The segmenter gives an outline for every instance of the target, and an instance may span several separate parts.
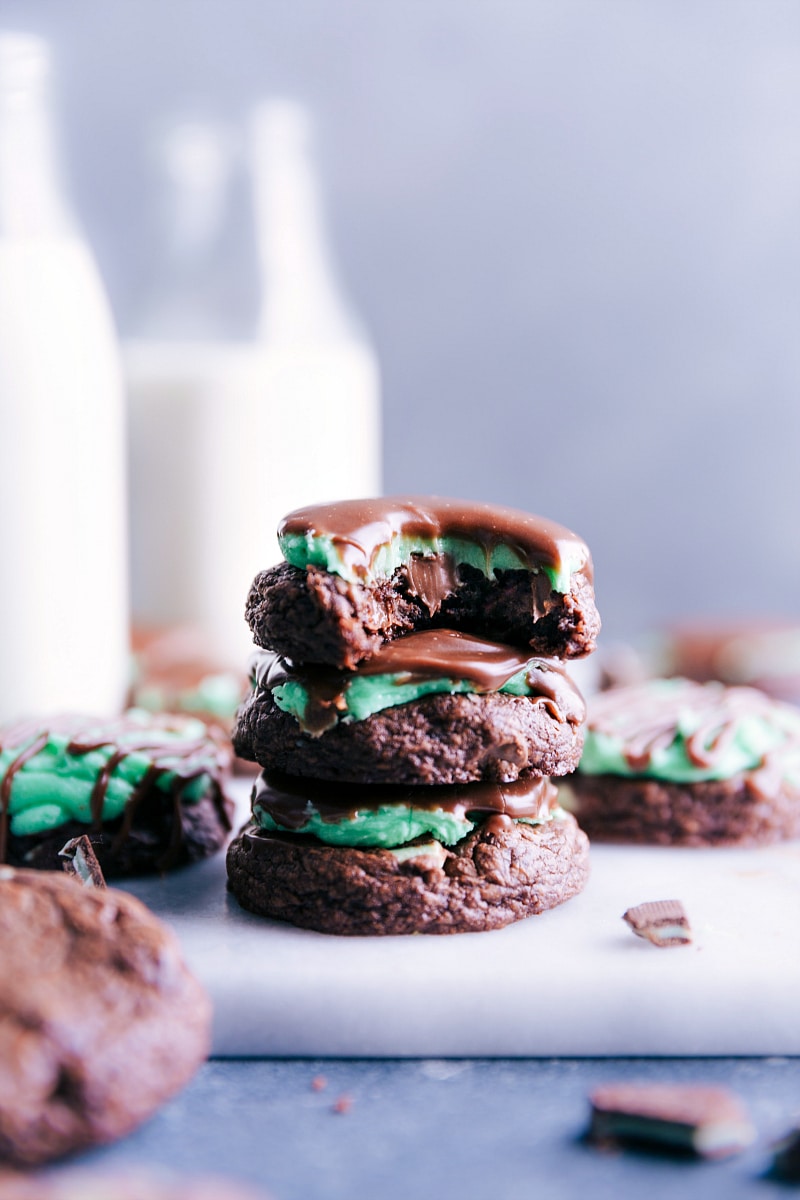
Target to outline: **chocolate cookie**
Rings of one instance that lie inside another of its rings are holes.
[[[562,774],[573,768],[580,750],[579,728],[586,712],[582,697],[558,664],[510,647],[444,628],[414,633],[387,645],[353,672],[297,665],[262,652],[253,663],[253,693],[240,711],[234,736],[237,752],[269,768],[318,778],[436,785],[480,779],[512,780],[520,774]]]
[[[235,752],[270,769],[323,780],[439,785],[482,780],[512,781],[522,775],[565,775],[574,769],[580,758],[582,738],[581,728],[554,717],[548,707],[529,698],[503,694],[433,694],[400,706],[384,709],[359,722],[340,723],[317,736],[302,731],[294,716],[280,709],[269,690],[255,690],[240,710],[234,736]]]
[[[597,840],[697,846],[761,844],[800,836],[800,711],[747,688],[727,688],[717,683],[699,684],[672,678],[613,690],[591,699],[584,750],[579,769],[560,789],[562,803],[574,813],[590,837]]]
[[[175,936],[135,898],[111,889],[91,889],[62,874],[14,870],[7,866],[0,869],[0,1012],[0,1160],[30,1166],[128,1133],[187,1082],[208,1053],[211,1007],[200,985],[184,966]]]
[[[248,825],[229,847],[227,861],[230,886],[242,906],[258,914],[322,932],[342,935],[439,934],[491,930],[556,906],[581,891],[588,877],[588,840],[567,814],[539,826],[513,822],[496,830],[489,820],[451,849],[438,843],[403,847],[398,851],[326,845],[306,835],[267,833],[255,824]]]
[[[58,870],[58,852],[68,840],[89,832],[104,874],[111,877],[164,869],[199,859],[221,848],[231,827],[232,804],[224,792],[224,780],[231,755],[228,747],[209,733],[198,719],[173,716],[153,716],[133,709],[124,717],[109,722],[71,715],[0,728],[0,859],[17,865]]]
[[[257,575],[245,608],[256,644],[299,661],[351,667],[376,652],[382,644],[415,630],[437,626],[454,628],[558,658],[580,657],[593,650],[600,623],[594,601],[592,566],[588,548],[576,535],[553,522],[508,508],[425,497],[392,497],[381,500],[351,501],[299,510],[282,521],[278,536],[287,562]]]
[[[628,779],[574,774],[561,790],[562,803],[575,815],[591,838],[596,841],[642,844],[688,846],[758,845],[800,837],[800,790],[780,788],[767,797],[750,780],[738,779],[679,784],[649,779]]]

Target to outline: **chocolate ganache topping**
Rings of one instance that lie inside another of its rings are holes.
[[[172,842],[158,867],[169,868],[177,859],[183,839],[181,801],[186,790],[198,778],[207,777],[209,794],[225,827],[230,830],[229,805],[220,781],[231,762],[229,748],[213,738],[203,726],[202,733],[194,733],[200,722],[179,716],[143,714],[136,709],[117,719],[101,721],[86,716],[60,715],[46,721],[26,720],[0,728],[0,755],[6,758],[0,781],[0,862],[6,858],[13,784],[23,768],[45,750],[58,744],[66,757],[51,786],[51,799],[57,804],[59,787],[70,788],[69,758],[80,760],[96,751],[111,751],[97,768],[90,799],[92,827],[98,830],[104,819],[104,805],[112,777],[119,766],[132,755],[144,760],[139,780],[132,787],[114,843],[121,844],[129,834],[138,806],[152,795],[162,777],[173,776],[177,782],[170,792],[174,815]]]
[[[430,680],[441,679],[467,683],[469,691],[483,693],[499,691],[516,676],[523,672],[529,700],[544,705],[555,720],[577,726],[585,719],[585,707],[583,698],[560,664],[554,660],[532,657],[519,649],[449,629],[417,631],[386,644],[354,671],[344,671],[312,665],[295,665],[275,654],[259,651],[251,659],[251,672],[256,687],[271,691],[288,683],[301,684],[308,697],[303,723],[309,731],[321,731],[330,726],[347,707],[346,693],[353,680],[389,676],[394,686],[421,685]]]
[[[478,813],[490,820],[494,829],[507,828],[516,818],[547,820],[557,804],[557,790],[548,778],[521,779],[511,783],[473,783],[465,785],[412,786],[394,785],[342,784],[294,778],[276,773],[261,772],[252,791],[252,806],[263,808],[277,824],[293,832],[298,832],[308,823],[311,805],[325,822],[335,823],[353,819],[357,812],[393,804],[417,808],[440,809],[460,817]]]
[[[522,569],[563,574],[565,566],[592,579],[592,562],[587,546],[578,536],[556,522],[509,507],[428,496],[403,495],[381,498],[351,500],[305,507],[291,512],[281,521],[278,532],[280,540],[288,536],[328,539],[335,547],[345,568],[363,580],[371,575],[378,554],[396,539],[418,539],[434,548],[413,566],[421,590],[448,591],[448,572],[452,575],[452,564],[443,566],[444,574],[440,580],[429,564],[437,546],[448,539],[472,543],[481,549],[486,558],[486,575],[491,574],[492,553],[503,546],[513,553]]]
[[[592,700],[587,725],[586,755],[594,754],[598,737],[606,740],[608,756],[618,753],[628,772],[635,774],[660,774],[668,754],[679,750],[689,769],[706,778],[724,778],[745,769],[754,772],[754,783],[766,787],[780,778],[794,778],[800,785],[800,709],[777,702],[751,687],[728,687],[715,682],[702,684],[682,679],[659,679],[602,693]],[[580,770],[587,769],[582,759]]]

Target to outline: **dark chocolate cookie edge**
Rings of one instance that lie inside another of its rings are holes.
[[[488,931],[555,907],[580,892],[589,878],[588,839],[571,816],[566,816],[541,826],[514,824],[511,829],[494,833],[481,826],[451,850],[446,848],[443,866],[426,858],[399,861],[390,851],[327,846],[307,836],[267,834],[251,824],[229,846],[227,861],[230,888],[241,905],[254,913],[320,932],[348,936],[455,933]]]

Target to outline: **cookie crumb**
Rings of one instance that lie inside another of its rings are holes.
[[[311,1082],[311,1089],[315,1092],[322,1092],[327,1086],[327,1078],[323,1075],[316,1075]]]
[[[68,841],[59,852],[64,872],[78,879],[84,886],[104,889],[107,885],[92,843],[89,835],[83,835]]]
[[[351,1096],[345,1093],[339,1096],[334,1103],[332,1107],[332,1112],[339,1114],[345,1114],[349,1112],[353,1105],[353,1100]]]
[[[687,915],[680,900],[665,900],[644,903],[629,909],[623,914],[623,919],[637,936],[643,938],[660,947],[684,945],[692,941],[691,931]]]

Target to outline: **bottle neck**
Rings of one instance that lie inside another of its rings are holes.
[[[353,334],[353,320],[340,290],[329,251],[318,183],[309,147],[310,128],[307,112],[290,102],[272,101],[260,106],[253,120],[253,163],[257,236],[263,281],[263,293],[260,326],[261,336],[267,340],[285,342],[339,339]]]
[[[60,176],[57,151],[53,132],[49,99],[47,51],[43,44],[32,39],[0,35],[0,237],[18,240],[60,236],[73,232],[74,227]]]

